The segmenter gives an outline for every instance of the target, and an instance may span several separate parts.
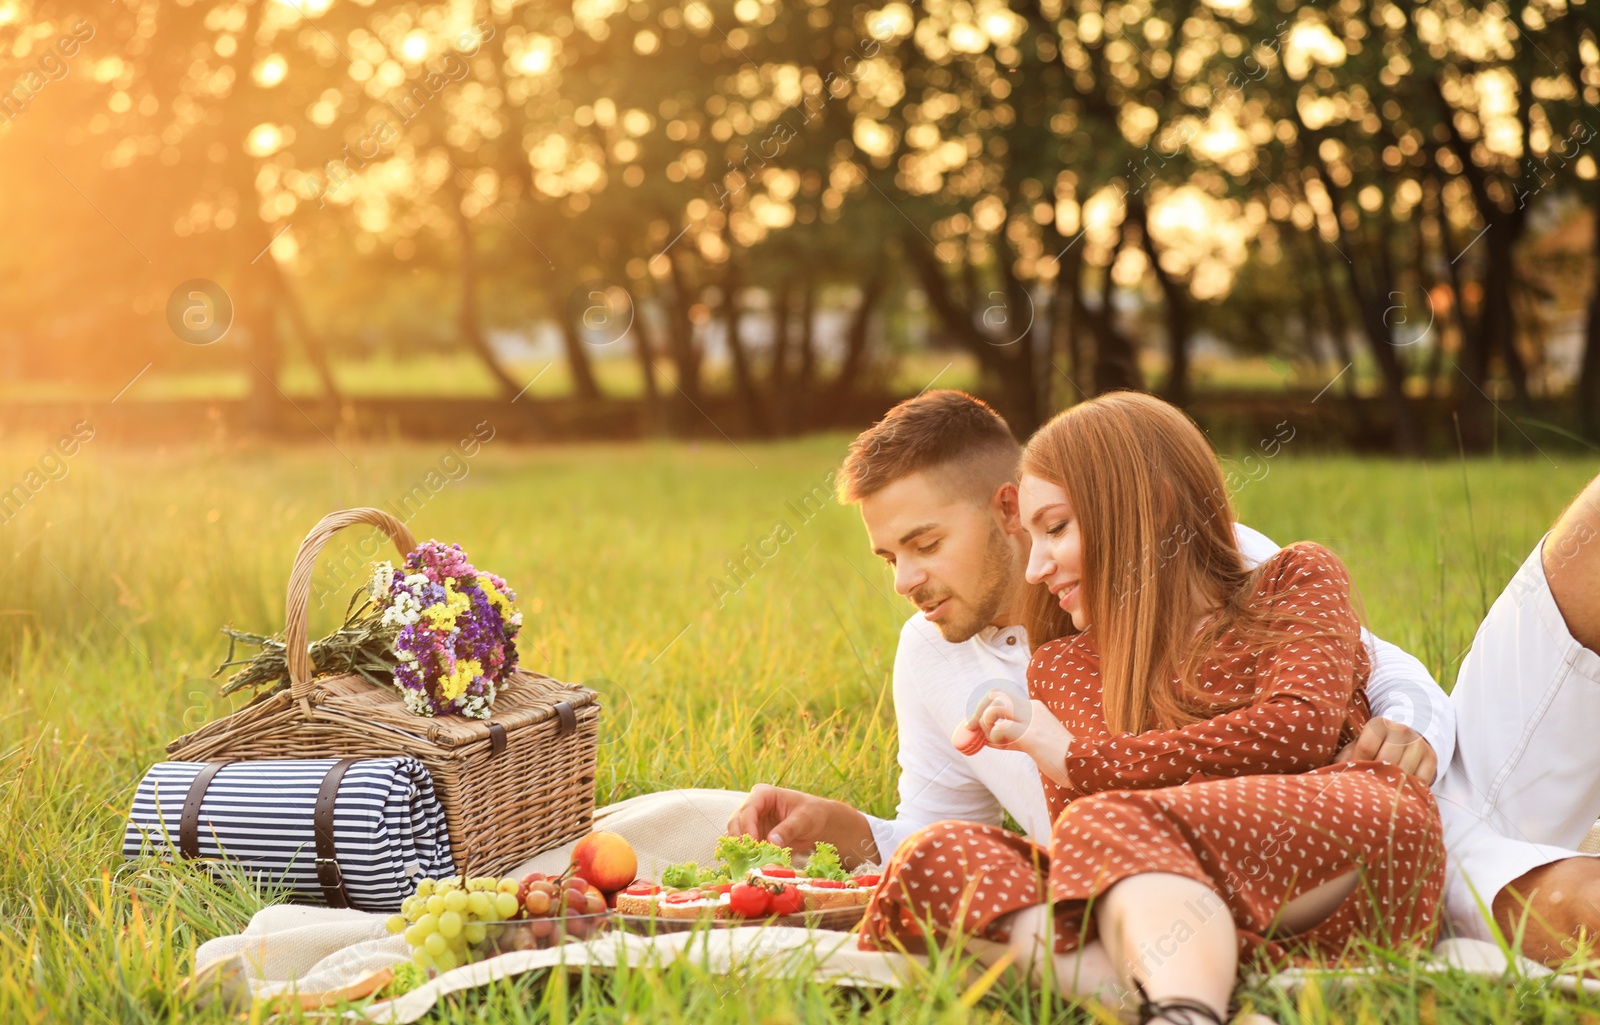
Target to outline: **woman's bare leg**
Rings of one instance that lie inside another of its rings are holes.
[[[1219,1019],[1226,1021],[1237,972],[1237,938],[1234,921],[1225,904],[1210,887],[1184,876],[1168,873],[1145,873],[1120,880],[1101,897],[1097,914],[1100,938],[1126,992],[1133,992],[1138,981],[1153,1004],[1172,999],[1194,1000],[1212,1009]]]
[[[1138,1005],[1134,983],[1141,983],[1151,1002],[1179,999],[1199,1001],[1225,1020],[1236,980],[1237,936],[1233,920],[1223,900],[1212,889],[1188,877],[1166,873],[1147,873],[1121,880],[1099,899],[1099,938],[1068,954],[1054,954],[1046,928],[1051,924],[1046,905],[1032,905],[996,921],[1011,932],[1006,944],[977,938],[967,940],[969,948],[987,966],[1009,953],[1015,954],[1014,967],[1020,976],[1041,985],[1053,974],[1056,989],[1063,994],[1094,999],[1114,1011],[1129,1011]],[[1353,871],[1322,884],[1292,900],[1279,912],[1273,934],[1283,936],[1304,932],[1330,915],[1354,890],[1360,877]],[[1256,1015],[1253,1022],[1271,1022]]]
[[[1050,923],[1047,905],[1037,904],[1011,913],[996,920],[996,925],[1009,930],[1010,940],[1004,943],[978,938],[967,939],[967,946],[984,965],[993,965],[1009,953],[1014,956],[1011,970],[1017,978],[1039,985],[1051,985],[1063,995],[1095,999],[1115,1010],[1125,1003],[1118,975],[1099,941],[1090,941],[1068,954],[1053,954],[1053,935],[1047,933]]]

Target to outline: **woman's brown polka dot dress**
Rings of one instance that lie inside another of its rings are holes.
[[[1146,957],[1167,957],[1203,917],[1227,908],[1239,932],[1241,962],[1254,955],[1279,963],[1304,954],[1336,958],[1356,936],[1391,947],[1432,940],[1443,879],[1444,854],[1438,810],[1427,786],[1388,763],[1328,763],[1370,718],[1363,690],[1368,668],[1343,564],[1327,549],[1309,542],[1287,547],[1265,563],[1251,602],[1271,604],[1273,627],[1303,638],[1312,629],[1302,619],[1322,620],[1351,641],[1294,640],[1252,651],[1230,633],[1200,670],[1201,686],[1223,699],[1254,698],[1250,705],[1183,728],[1112,736],[1102,720],[1099,657],[1091,630],[1040,646],[1028,670],[1029,689],[1075,736],[1065,763],[1071,787],[1043,779],[1054,824],[1049,850],[1001,828],[951,820],[930,825],[904,840],[885,868],[860,930],[860,947],[927,952],[925,926],[938,942],[959,933],[1004,942],[1010,937],[993,921],[1008,912],[1053,900],[1058,954],[1094,938],[1091,901],[1124,878],[1146,872],[1179,873],[1212,888],[1221,901],[1174,910],[1174,929]],[[1268,937],[1275,916],[1286,902],[1357,867],[1361,873],[1358,888],[1326,920],[1289,941]]]

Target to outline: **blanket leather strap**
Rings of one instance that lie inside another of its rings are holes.
[[[335,908],[348,908],[350,904],[338,863],[334,829],[334,813],[339,785],[348,768],[360,759],[348,756],[334,764],[325,775],[318,792],[313,817],[316,874],[329,906]]]
[[[199,858],[199,819],[204,796],[216,773],[234,760],[226,759],[205,764],[194,778],[187,792],[180,819],[178,851],[182,858],[191,860]]]

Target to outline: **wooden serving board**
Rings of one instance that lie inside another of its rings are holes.
[[[648,935],[652,933],[687,931],[706,921],[717,927],[729,927],[767,924],[806,928],[817,928],[845,932],[853,931],[860,923],[865,914],[866,905],[855,907],[848,907],[757,919],[728,918],[724,919],[697,918],[691,919],[665,918],[656,916],[613,914],[613,927]]]

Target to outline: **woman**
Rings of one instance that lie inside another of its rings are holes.
[[[1133,990],[1140,1021],[1225,1022],[1240,956],[1281,962],[1295,955],[1338,956],[1357,937],[1395,946],[1429,942],[1435,926],[1444,862],[1438,813],[1427,787],[1391,764],[1330,761],[1366,722],[1367,660],[1344,566],[1313,542],[1293,545],[1251,570],[1240,557],[1220,467],[1201,432],[1180,410],[1146,395],[1121,391],[1075,406],[1045,425],[1023,451],[1020,510],[1033,542],[1026,579],[1033,584],[1027,705],[995,691],[952,739],[967,754],[987,745],[1029,753],[1043,774],[1054,826],[1048,851],[1003,829],[953,821],[934,824],[908,838],[889,861],[862,926],[861,946],[926,950],[925,931],[966,940],[984,962],[1020,955],[1038,979],[1048,967],[1064,989],[1115,1004]]]

